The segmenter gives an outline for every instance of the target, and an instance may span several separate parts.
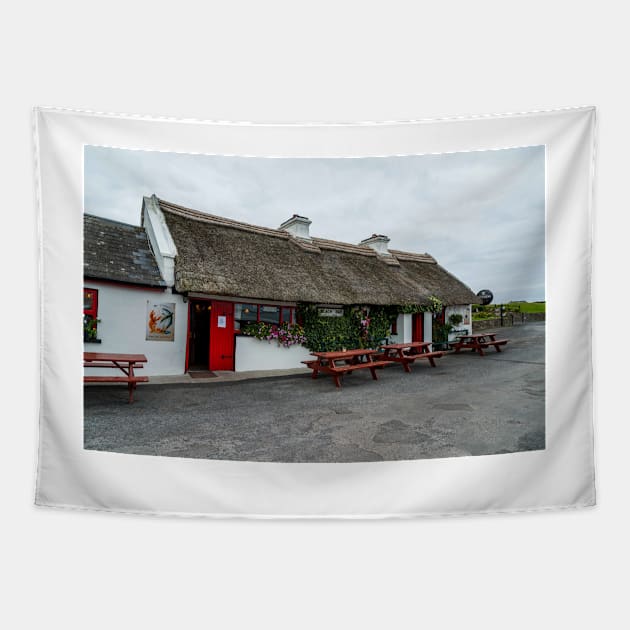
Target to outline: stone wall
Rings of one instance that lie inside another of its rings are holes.
[[[525,324],[534,321],[545,321],[545,313],[517,313],[515,314],[505,314],[503,320],[503,327],[515,326]],[[473,321],[473,333],[481,332],[485,330],[489,330],[501,327],[501,318],[496,318],[478,321]]]

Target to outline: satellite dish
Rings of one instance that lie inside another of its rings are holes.
[[[487,305],[491,303],[493,299],[493,294],[490,290],[484,289],[485,290],[481,290],[476,294],[481,300],[483,305]]]

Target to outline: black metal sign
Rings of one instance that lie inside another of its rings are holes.
[[[491,303],[493,299],[493,294],[490,290],[484,289],[485,290],[480,290],[477,294],[477,295],[481,300],[483,305],[487,305]]]

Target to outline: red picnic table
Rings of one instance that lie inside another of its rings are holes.
[[[497,352],[501,352],[500,346],[508,344],[509,339],[495,339],[498,333],[492,332],[486,332],[484,333],[466,335],[458,335],[458,341],[450,343],[451,347],[455,349],[455,353],[459,353],[462,348],[469,348],[474,352],[478,352],[480,356],[484,356],[483,349],[492,346],[494,346]]]
[[[136,387],[138,382],[148,382],[148,376],[135,376],[134,369],[142,368],[143,364],[147,362],[146,356],[142,354],[126,354],[114,353],[84,352],[84,368],[118,368],[125,376],[84,376],[84,383],[97,383],[101,382],[118,383],[127,383],[129,392],[129,403],[133,403],[133,392]]]
[[[317,358],[302,362],[312,369],[312,378],[317,378],[319,372],[333,376],[336,387],[341,387],[340,377],[347,373],[362,369],[369,369],[374,380],[378,380],[375,368],[391,364],[390,360],[374,360],[374,356],[379,351],[370,349],[351,349],[353,350],[322,352],[316,352],[310,353]]]
[[[431,342],[421,341],[401,343],[379,346],[382,352],[377,358],[381,360],[398,362],[402,364],[405,371],[409,373],[411,372],[410,364],[419,359],[427,359],[432,367],[436,367],[435,359],[443,356],[443,352],[433,352],[430,350]]]

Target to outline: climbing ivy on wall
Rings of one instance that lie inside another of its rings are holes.
[[[312,351],[316,352],[368,347],[374,347],[382,343],[388,337],[391,325],[399,311],[399,307],[389,306],[380,306],[362,307],[356,306],[344,307],[344,314],[340,317],[320,317],[317,306],[310,304],[299,304],[297,310],[298,319],[302,322],[306,339],[305,345]]]
[[[423,312],[427,312],[438,313],[442,311],[443,303],[440,299],[434,296],[429,296],[428,300],[428,304],[421,304],[409,303],[401,305],[397,307],[399,313],[412,314]]]

